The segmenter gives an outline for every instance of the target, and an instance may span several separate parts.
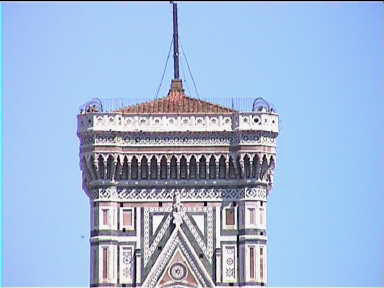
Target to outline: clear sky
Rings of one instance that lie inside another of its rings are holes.
[[[269,285],[274,286],[314,285],[384,286],[384,240],[383,153],[384,3],[380,2],[364,2],[261,3],[253,2],[183,2],[179,4],[180,37],[201,97],[216,100],[232,97],[263,97],[275,105],[281,117],[275,185],[269,199],[268,223],[269,247]],[[81,187],[81,175],[79,165],[79,141],[76,135],[76,117],[79,106],[94,97],[109,98],[152,99],[159,84],[171,38],[171,4],[166,3],[134,2],[3,3],[3,225],[3,285],[11,286],[87,286],[89,277],[89,202]],[[169,87],[172,72],[169,68],[159,95],[164,97]]]

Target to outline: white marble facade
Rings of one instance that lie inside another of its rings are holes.
[[[93,112],[78,114],[78,135],[80,142],[80,167],[82,171],[83,187],[90,200],[90,267],[90,287],[229,287],[251,287],[267,285],[267,199],[274,181],[273,177],[276,160],[276,140],[278,133],[278,113],[267,109],[259,109],[252,112],[246,112],[167,115]]]

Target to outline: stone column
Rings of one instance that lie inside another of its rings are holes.
[[[130,158],[127,158],[127,170],[128,168],[127,175],[127,180],[132,179],[132,163]]]
[[[216,248],[216,261],[215,265],[216,271],[216,284],[220,283],[222,282],[221,275],[221,248]]]
[[[115,177],[115,173],[117,166],[117,161],[114,159],[113,163],[112,161],[111,174],[111,179],[112,181],[116,179],[114,179]]]
[[[141,276],[141,249],[137,249],[135,250],[135,254],[136,272],[136,277],[135,281],[137,285],[140,285],[142,281]]]
[[[237,170],[239,178],[241,178],[245,179],[246,177],[244,167],[244,162],[243,160],[239,160],[239,163],[237,163],[238,161],[236,160],[236,165],[238,169]]]
[[[169,160],[167,160],[167,179],[171,179],[171,161]]]
[[[108,161],[103,159],[104,167],[104,176],[103,180],[107,179],[108,173]]]
[[[158,162],[157,160],[157,179],[156,177],[157,180],[160,179],[161,171],[161,157]]]
[[[95,178],[96,180],[101,178],[100,177],[98,166],[98,160],[95,158],[93,162],[92,168],[92,170],[95,175]],[[93,169],[94,168],[95,166],[95,169]]]

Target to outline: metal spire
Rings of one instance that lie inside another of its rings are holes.
[[[173,44],[174,52],[173,50],[174,66],[174,79],[179,79],[179,54],[178,35],[178,29],[177,8],[177,4],[172,1],[169,2],[173,5]]]

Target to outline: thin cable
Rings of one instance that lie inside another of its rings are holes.
[[[182,45],[180,44],[181,49],[186,62],[189,73],[193,82],[193,83],[198,100],[199,98],[200,100],[200,97],[197,89],[196,84],[193,77],[188,61]]]
[[[168,54],[165,65],[161,79],[160,83],[156,92],[155,99],[157,99],[159,91],[160,91],[164,78],[166,72],[167,66],[169,59],[172,47],[173,42],[173,38],[172,38]]]
[[[188,94],[186,95],[192,96],[189,85],[189,81],[187,81],[187,78],[186,71],[184,63],[183,59],[180,60],[183,60],[179,63],[182,64],[179,66],[183,69],[181,69],[184,82],[186,89]]]

